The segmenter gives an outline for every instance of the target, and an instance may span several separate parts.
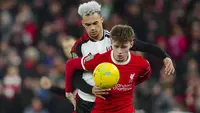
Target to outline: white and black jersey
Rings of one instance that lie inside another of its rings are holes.
[[[89,38],[89,36],[87,35],[83,37],[80,38],[82,39],[79,39],[72,49],[72,56],[74,57],[78,56],[79,57],[86,56],[91,54],[94,55],[98,53],[104,53],[111,49],[111,43],[110,36],[110,32],[106,30],[103,30],[103,36],[101,40],[97,41],[95,41]],[[78,94],[82,99],[86,101],[93,102],[95,101],[95,96],[88,94],[80,90],[78,90]],[[89,84],[93,86],[95,85],[92,74],[91,72],[84,72],[82,76],[83,79]]]

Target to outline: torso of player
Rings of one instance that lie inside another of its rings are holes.
[[[111,48],[111,41],[109,37],[109,32],[106,30],[104,30],[103,39],[99,41],[95,41],[89,40],[87,42],[83,43],[81,47],[81,51],[83,56],[91,55],[95,55],[95,54],[99,53],[101,54],[106,52],[110,50]],[[88,84],[93,85],[94,85],[94,81],[92,75],[92,73],[90,72],[85,72],[82,77]]]
[[[102,40],[98,41],[94,41],[90,40],[87,41],[81,45],[81,50],[82,56],[93,55],[97,54],[98,53],[104,53],[110,50],[111,48],[111,41],[109,37],[110,34],[109,31],[105,30],[102,32],[104,32],[103,35]],[[82,99],[86,101],[93,102],[95,101],[95,96],[88,94],[80,90],[78,90],[78,94]],[[83,79],[89,84],[93,86],[95,85],[92,74],[91,72],[84,72],[82,76]]]
[[[118,84],[112,88],[109,94],[109,95],[104,96],[106,97],[106,100],[103,100],[97,97],[96,100],[97,103],[101,103],[100,104],[96,104],[95,108],[94,107],[94,113],[96,113],[100,112],[98,111],[105,111],[110,110],[111,113],[113,112],[112,110],[116,111],[118,111],[120,113],[127,111],[126,113],[129,113],[129,110],[131,113],[134,111],[132,106],[133,102],[133,96],[135,84],[135,82],[137,78],[141,74],[142,68],[141,70],[141,65],[137,60],[137,56],[134,55],[130,53],[130,56],[127,62],[121,64],[114,60],[114,59],[111,54],[113,53],[111,51],[110,54],[104,55],[106,57],[101,59],[106,59],[100,62],[109,62],[115,64],[119,70],[120,74],[120,78]],[[106,104],[108,106],[105,108]],[[99,110],[97,111],[95,112],[95,110]],[[116,104],[113,104],[114,103]]]

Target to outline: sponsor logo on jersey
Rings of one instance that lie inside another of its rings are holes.
[[[133,89],[133,88],[132,84],[118,84],[112,88],[114,89],[112,90],[115,90],[123,92],[128,91]]]
[[[94,55],[90,54],[84,58],[84,63],[93,59],[94,57]]]

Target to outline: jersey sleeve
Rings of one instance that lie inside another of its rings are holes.
[[[142,63],[142,67],[140,75],[137,77],[136,81],[136,85],[137,85],[145,81],[145,80],[149,79],[150,76],[152,71],[151,72],[151,68],[150,65],[148,61],[144,59],[143,63],[141,62]]]
[[[75,58],[82,57],[81,49],[81,45],[79,43],[77,46],[75,43],[71,50],[71,54],[72,58]]]
[[[151,54],[162,59],[165,59],[166,57],[170,57],[167,53],[157,46],[155,45],[144,42],[137,39],[134,40],[134,45],[131,49],[131,50],[136,51],[146,52]]]
[[[94,70],[96,66],[100,63],[100,60],[101,54],[97,54],[95,55],[89,55],[82,58],[81,61],[82,68],[85,70]]]
[[[82,51],[81,49],[83,48],[81,48],[83,43],[87,42],[89,40],[88,35],[83,35],[85,36],[79,37],[81,38],[77,40],[73,46],[71,50],[72,59],[73,58],[82,57],[83,56]]]
[[[72,78],[74,74],[75,70],[83,70],[81,63],[81,58],[74,58],[76,59],[71,59],[66,62],[65,71],[65,91],[68,92],[72,92]]]
[[[73,88],[72,85],[73,87],[72,82],[74,81],[72,81],[74,76],[81,76],[83,72],[82,71],[82,70],[75,69],[78,68],[76,67],[82,68],[81,61],[82,54],[81,49],[82,44],[84,41],[82,37],[80,39],[76,41],[71,50],[71,53],[72,59],[68,60],[66,64],[65,71],[65,92],[72,92]],[[79,58],[80,62],[78,60]]]

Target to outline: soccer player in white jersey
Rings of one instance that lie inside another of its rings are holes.
[[[87,34],[81,37],[74,45],[71,52],[73,58],[85,56],[89,54],[103,53],[111,49],[111,46],[110,35],[109,31],[103,29],[103,18],[100,13],[101,13],[101,5],[94,1],[89,1],[91,2],[84,3],[79,5],[78,12],[79,14],[82,18],[82,24],[86,30]],[[76,106],[77,113],[89,113],[93,107],[95,98],[95,96],[97,96],[101,97],[101,94],[104,93],[104,89],[100,89],[96,87],[92,87],[94,86],[94,82],[91,73],[85,72],[76,71],[75,74],[81,76],[74,76],[74,80],[73,82],[75,87],[79,89],[78,92],[78,96],[81,97],[77,99],[77,105],[74,99],[70,99],[74,106]],[[174,69],[172,61],[166,53],[156,46],[142,42],[136,39],[135,38],[133,47],[130,49],[138,51],[147,52],[159,57],[163,59],[164,65],[165,65],[166,73],[171,74],[174,72]],[[63,90],[63,94],[65,93],[64,88],[59,90]],[[57,87],[51,87],[51,89],[54,88],[54,89]]]

